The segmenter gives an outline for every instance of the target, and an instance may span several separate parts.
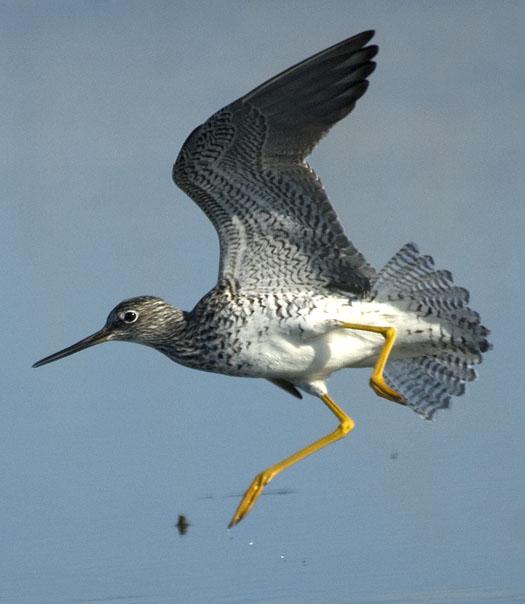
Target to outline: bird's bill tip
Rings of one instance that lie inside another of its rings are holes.
[[[36,368],[63,358],[92,346],[108,341],[111,335],[110,331],[106,327],[68,347],[46,357],[38,361],[31,366]]]

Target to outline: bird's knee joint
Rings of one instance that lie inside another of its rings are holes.
[[[338,429],[341,433],[343,436],[347,434],[354,429],[355,425],[355,422],[349,417],[347,418],[342,420],[340,424]]]
[[[259,488],[263,488],[271,481],[273,477],[273,473],[269,470],[265,470],[256,476],[254,483],[255,482]]]
[[[392,326],[390,326],[386,328],[385,333],[385,339],[390,340],[395,338],[397,333],[397,331],[396,327]]]

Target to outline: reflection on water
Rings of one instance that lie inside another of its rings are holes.
[[[286,495],[295,494],[296,492],[295,490],[288,488],[281,488],[279,489],[267,489],[262,493],[261,497],[268,496],[282,496]],[[223,498],[240,498],[244,496],[244,493],[231,493],[233,494],[224,495]]]
[[[297,491],[293,489],[285,488],[267,489],[262,493],[261,497],[270,496],[282,496],[286,495],[295,494]],[[213,500],[219,498],[242,498],[245,494],[242,492],[237,492],[224,495],[207,494],[199,498],[201,500]]]

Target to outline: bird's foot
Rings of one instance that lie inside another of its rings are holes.
[[[393,389],[387,384],[382,376],[377,376],[373,375],[370,379],[370,385],[376,394],[388,400],[395,402],[399,404],[406,405],[406,399],[400,394]]]
[[[227,528],[231,528],[239,523],[251,510],[262,493],[265,487],[271,479],[272,476],[267,471],[263,471],[255,477],[245,493]]]

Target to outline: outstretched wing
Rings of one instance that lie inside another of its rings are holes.
[[[182,148],[173,169],[173,179],[204,211],[218,232],[221,252],[219,279],[228,279],[245,291],[299,287],[335,288],[358,294],[367,290],[375,272],[347,238],[316,174],[305,162],[305,158],[328,130],[351,111],[368,86],[367,78],[376,67],[372,59],[378,52],[377,46],[365,46],[375,32],[367,31],[341,42],[286,70],[218,112],[191,133]]]

